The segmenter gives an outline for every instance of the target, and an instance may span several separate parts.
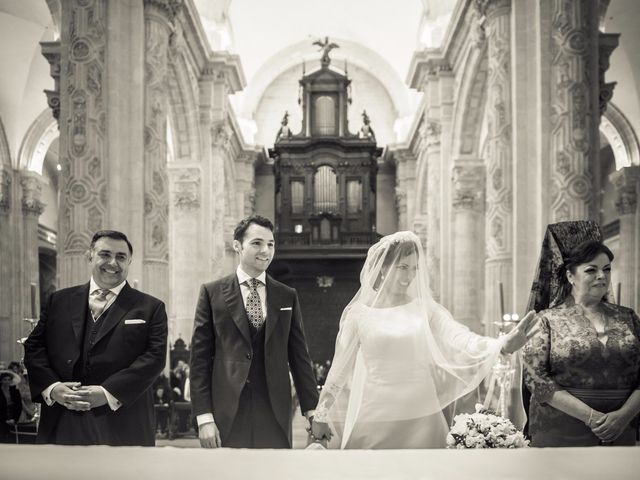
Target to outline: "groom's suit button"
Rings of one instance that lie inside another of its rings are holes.
[[[246,358],[250,360],[251,360],[252,357],[250,353],[248,353],[247,355],[246,353]]]

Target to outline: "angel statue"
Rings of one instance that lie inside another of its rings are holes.
[[[328,66],[330,62],[329,53],[333,48],[339,48],[339,45],[333,42],[329,42],[328,36],[324,40],[320,39],[314,42],[313,41],[313,45],[318,45],[323,53],[321,59],[321,63],[323,67]]]
[[[360,138],[370,138],[375,140],[375,134],[370,124],[370,119],[368,115],[364,109],[362,115],[363,124],[360,130],[359,135]]]
[[[288,138],[292,136],[292,133],[288,125],[288,118],[289,116],[288,111],[285,111],[284,115],[281,121],[281,126],[278,131],[276,137],[276,141]]]

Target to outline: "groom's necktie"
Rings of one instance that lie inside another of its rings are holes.
[[[106,289],[98,289],[90,294],[89,299],[89,307],[91,311],[94,322],[98,319],[104,310],[110,299],[113,294],[110,290]]]
[[[245,282],[249,286],[250,292],[246,304],[246,310],[248,318],[251,324],[255,329],[259,329],[264,323],[264,318],[262,310],[261,300],[257,288],[261,282],[255,278],[251,278]]]

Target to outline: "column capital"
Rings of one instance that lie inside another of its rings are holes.
[[[481,15],[487,17],[487,19],[492,19],[498,16],[509,14],[511,9],[511,0],[475,0],[475,6]]]
[[[29,171],[21,173],[20,181],[22,189],[22,209],[24,214],[38,216],[44,211],[45,204],[41,202],[42,188],[43,181],[41,176],[34,172],[27,172]]]
[[[453,167],[452,174],[452,197],[453,195],[452,205],[455,210],[467,210],[482,211],[484,204],[484,197],[485,167],[481,165],[458,165]]]
[[[11,186],[12,178],[11,171],[8,167],[0,166],[0,213],[8,212],[11,207]]]

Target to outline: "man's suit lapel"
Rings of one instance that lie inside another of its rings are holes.
[[[105,314],[106,315],[95,339],[95,345],[119,323],[126,313],[128,311],[132,308],[135,298],[135,291],[126,283],[113,304],[110,306]]]
[[[237,277],[234,273],[226,279],[228,280],[222,285],[223,294],[228,310],[232,317],[236,325],[249,344],[251,344],[251,335],[249,329],[249,324],[244,305],[240,288]]]
[[[87,313],[88,307],[89,288],[90,284],[88,283],[80,286],[69,296],[69,309],[72,327],[75,337],[78,342],[82,342],[83,338],[84,324]]]
[[[274,330],[278,320],[279,310],[282,303],[281,298],[281,290],[274,285],[273,280],[268,274],[266,277],[267,305],[267,312],[265,328],[265,344],[269,339]]]

